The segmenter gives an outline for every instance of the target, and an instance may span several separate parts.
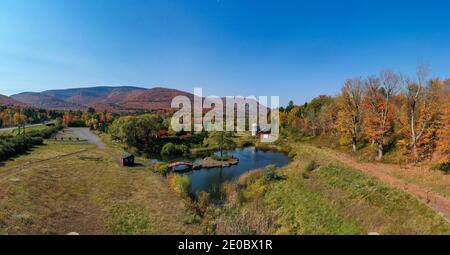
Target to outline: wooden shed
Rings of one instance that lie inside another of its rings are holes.
[[[121,160],[122,166],[127,167],[133,167],[135,164],[135,159],[134,155],[133,155],[129,153],[124,153],[121,158]]]

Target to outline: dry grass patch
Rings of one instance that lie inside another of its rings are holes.
[[[128,169],[121,168],[107,153],[94,149],[66,157],[62,161],[56,158],[36,165],[32,164],[27,166],[26,171],[20,171],[0,180],[2,184],[0,188],[0,233],[7,234],[65,234],[69,232],[78,232],[82,234],[188,234],[199,233],[199,227],[195,225],[188,225],[184,223],[185,217],[190,214],[185,205],[185,201],[181,199],[169,189],[165,180],[160,176],[143,167]],[[62,148],[57,144],[47,145],[58,151]],[[46,153],[51,155],[50,148],[46,148]]]

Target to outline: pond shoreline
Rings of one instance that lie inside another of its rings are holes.
[[[265,168],[269,165],[273,165],[276,167],[281,167],[289,164],[289,158],[287,154],[278,150],[274,150],[271,148],[266,148],[260,149],[254,146],[247,146],[249,147],[237,148],[226,153],[236,161],[209,161],[210,165],[205,164],[199,169],[193,169],[193,171],[187,171],[183,173],[188,175],[191,180],[193,193],[197,193],[202,191],[210,193],[214,197],[219,196],[222,184],[226,182],[232,181],[238,178],[243,174],[252,170]],[[205,158],[201,158],[193,163],[205,163],[204,160],[213,157],[207,157]]]

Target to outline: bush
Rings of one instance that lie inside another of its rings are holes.
[[[290,159],[294,159],[297,155],[295,151],[290,151],[288,155],[288,156]]]
[[[125,148],[127,152],[133,155],[137,156],[141,156],[142,154],[142,153],[138,148],[134,147],[126,146]]]
[[[255,169],[257,170],[252,170],[247,172],[243,174],[239,177],[237,182],[240,187],[246,187],[254,183],[259,179],[261,178],[261,177],[264,173],[264,171],[260,169]]]
[[[275,181],[284,179],[282,175],[281,175],[276,171],[276,167],[274,165],[270,165],[264,169],[264,174],[263,174],[265,181],[269,182],[271,181]]]
[[[178,148],[177,149],[181,154],[186,155],[190,153],[190,150],[188,146],[184,145],[180,145],[176,147]]]
[[[62,127],[57,126],[55,127],[47,128],[40,131],[30,131],[24,135],[12,136],[11,135],[7,136],[0,136],[0,161],[3,161],[20,154],[28,150],[34,146],[41,145],[43,144],[43,140],[49,138]]]
[[[169,143],[165,144],[161,150],[161,154],[166,156],[173,155],[175,154],[176,150],[176,146],[172,143]]]
[[[176,193],[182,196],[187,197],[191,196],[192,192],[192,186],[191,181],[187,175],[173,174],[175,175],[171,175],[168,177],[169,185]]]
[[[161,151],[161,155],[165,156],[182,155],[186,155],[190,153],[190,150],[188,146],[184,145],[176,145],[172,143],[169,142],[162,147]]]
[[[437,164],[433,165],[432,168],[433,170],[437,170],[442,171],[447,174],[450,173],[450,162],[446,162],[448,163]]]
[[[319,167],[319,166],[315,160],[311,160],[307,165],[305,168],[305,172],[311,172],[315,170],[315,169]]]
[[[217,161],[228,161],[233,159],[233,157],[228,155],[223,155],[222,157],[219,155],[214,154],[214,155],[211,156],[211,158]]]
[[[32,147],[38,145],[42,145],[43,141],[42,137],[32,137],[28,135],[22,136],[11,136],[1,137],[0,144],[0,160],[5,160],[14,156],[22,153],[26,151]]]
[[[155,171],[165,176],[168,172],[168,168],[166,164],[159,162],[157,162],[154,166]]]

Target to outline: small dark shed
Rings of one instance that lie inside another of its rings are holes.
[[[129,153],[124,153],[121,158],[121,160],[122,166],[127,167],[133,167],[135,164],[134,159],[134,155],[133,155]]]

